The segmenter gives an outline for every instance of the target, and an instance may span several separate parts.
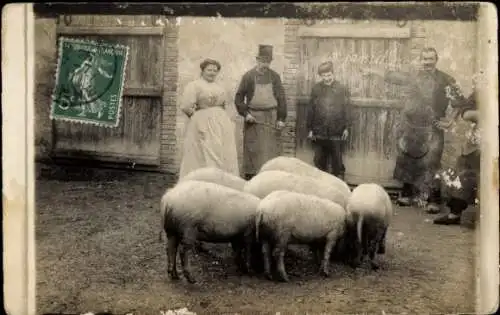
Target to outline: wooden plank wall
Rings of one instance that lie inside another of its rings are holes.
[[[93,158],[107,161],[137,163],[153,165],[160,165],[160,134],[162,111],[163,70],[163,27],[154,25],[154,16],[73,16],[65,18],[71,22],[66,25],[64,17],[60,19],[57,31],[59,35],[75,38],[110,41],[126,45],[130,47],[125,77],[124,94],[122,101],[122,113],[119,126],[115,128],[108,128],[63,122],[54,122],[54,148],[58,155],[85,155]]]
[[[318,81],[317,68],[322,61],[329,60],[333,62],[335,75],[337,80],[349,87],[352,96],[354,123],[351,134],[348,140],[344,157],[346,169],[346,178],[349,182],[356,183],[370,181],[376,181],[385,185],[395,185],[392,177],[397,151],[395,136],[396,126],[399,119],[399,112],[405,92],[404,88],[384,83],[383,79],[376,76],[364,77],[361,73],[362,67],[377,66],[392,69],[401,69],[402,65],[410,61],[410,53],[409,40],[405,38],[360,38],[314,37],[302,37],[300,44],[300,63],[297,81],[298,98],[297,129],[297,157],[312,163],[312,144],[307,140],[306,119],[308,108],[308,100],[312,86]]]

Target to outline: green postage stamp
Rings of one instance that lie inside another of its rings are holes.
[[[59,41],[59,53],[56,74],[56,80],[52,100],[50,118],[56,120],[83,123],[113,128],[119,126],[121,111],[123,90],[129,47],[119,44],[61,37]]]

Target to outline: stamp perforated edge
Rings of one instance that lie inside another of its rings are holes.
[[[121,44],[101,43],[94,40],[78,39],[61,36],[58,41],[58,59],[55,74],[55,80],[53,90],[51,97],[50,119],[54,121],[55,120],[98,126],[108,128],[116,128],[120,123],[122,111],[123,90],[125,82],[125,76],[127,68],[129,51],[129,47]],[[59,81],[59,73],[62,61],[63,45],[64,42],[69,42],[82,44],[103,45],[107,45],[121,48],[125,50],[125,55],[121,81],[119,91],[120,97],[119,97],[117,113],[117,119],[115,124],[109,124],[101,122],[97,122],[93,120],[79,119],[58,116],[54,116],[55,96],[56,98],[57,85]]]

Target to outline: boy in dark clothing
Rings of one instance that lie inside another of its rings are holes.
[[[343,146],[349,135],[349,128],[352,121],[351,116],[350,93],[348,88],[344,86],[334,79],[332,62],[324,62],[318,66],[318,73],[321,77],[321,81],[313,86],[310,99],[310,110],[308,116],[307,127],[309,131],[308,138],[314,141],[315,149],[314,163],[316,167],[329,173],[328,160],[330,157],[331,165],[331,173],[337,177],[344,178],[345,168],[342,160]]]

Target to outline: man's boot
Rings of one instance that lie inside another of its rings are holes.
[[[397,200],[398,205],[405,207],[410,206],[412,201],[411,198],[411,197],[413,194],[413,189],[412,185],[408,183],[404,183],[403,185],[403,189],[402,190],[401,195]]]
[[[429,199],[429,203],[427,207],[426,212],[430,214],[437,214],[441,212],[441,206],[440,208],[441,200],[441,193],[440,189],[435,188],[431,190],[431,193]]]

